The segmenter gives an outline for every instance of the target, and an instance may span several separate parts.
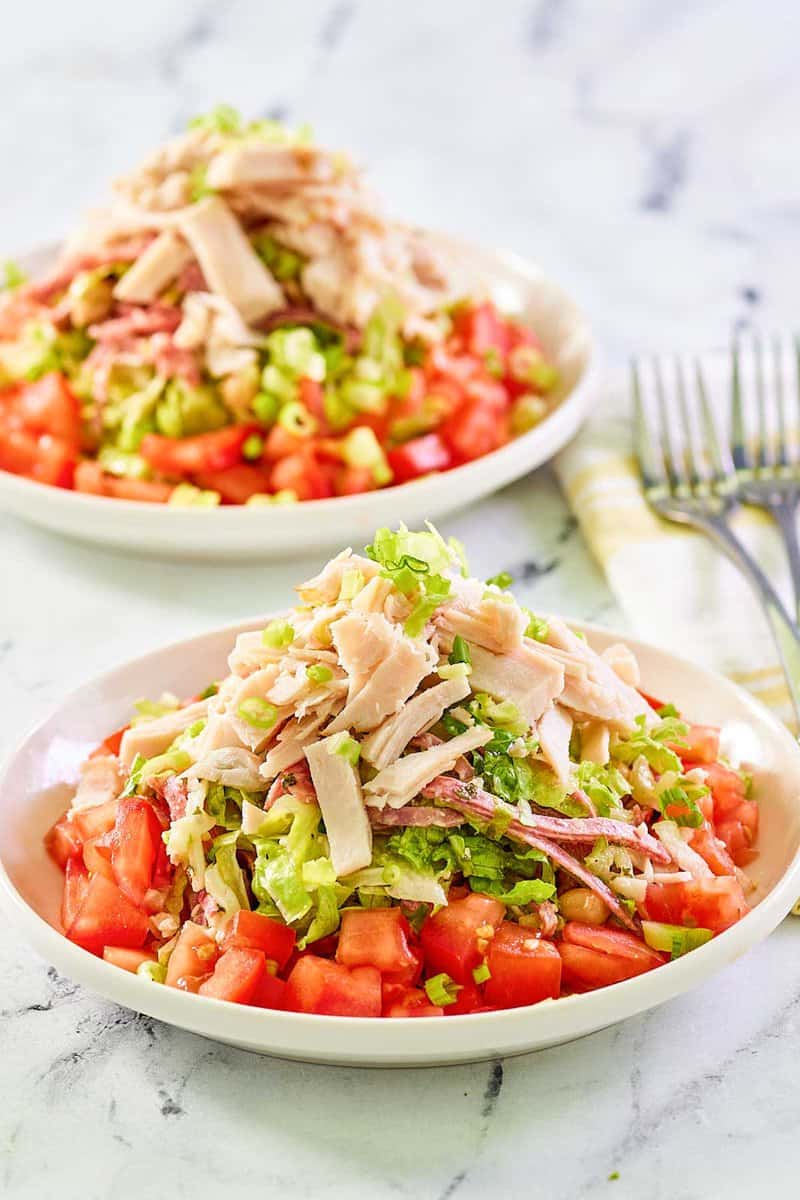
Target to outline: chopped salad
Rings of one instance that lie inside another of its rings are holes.
[[[0,301],[0,469],[53,485],[95,495],[200,507],[228,504],[270,505],[361,493],[440,472],[483,456],[540,422],[558,400],[558,374],[532,330],[504,315],[485,297],[456,297],[446,268],[425,236],[386,218],[348,157],[316,146],[307,130],[291,131],[272,121],[246,121],[224,106],[192,122],[187,132],[162,146],[132,174],[115,182],[110,206],[92,215],[65,247],[53,271],[31,282],[11,263],[6,270],[6,294]]]
[[[296,608],[235,639],[227,676],[187,700],[170,694],[137,703],[130,724],[109,736],[84,763],[71,808],[46,835],[48,850],[65,871],[61,920],[69,940],[156,984],[247,1005],[309,1013],[379,1017],[440,1017],[522,1006],[627,980],[697,948],[748,912],[746,867],[754,855],[759,812],[746,775],[720,759],[718,729],[687,723],[675,709],[641,692],[636,659],[623,644],[598,653],[561,619],[536,615],[516,602],[505,574],[483,582],[469,576],[462,547],[430,528],[420,532],[380,529],[363,557],[346,550],[299,588]]]

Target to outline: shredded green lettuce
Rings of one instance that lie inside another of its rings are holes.
[[[643,757],[652,769],[660,773],[671,771],[681,772],[681,763],[679,757],[667,742],[680,743],[688,732],[688,725],[673,717],[666,717],[648,729],[644,713],[636,717],[636,728],[630,736],[615,735],[611,744],[611,756],[619,762],[631,764],[639,757]]]
[[[225,912],[229,913],[250,907],[242,869],[237,858],[237,846],[240,834],[238,830],[233,830],[217,837],[213,840],[210,851],[211,863],[207,866],[205,874],[205,887]]]
[[[575,780],[577,785],[591,800],[599,816],[607,817],[613,809],[621,808],[623,798],[631,793],[631,784],[619,769],[610,764],[604,765],[583,761],[575,768]]]

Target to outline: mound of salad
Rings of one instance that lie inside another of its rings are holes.
[[[298,607],[235,639],[227,677],[193,697],[140,701],[130,725],[110,735],[84,763],[71,809],[49,831],[45,844],[65,872],[61,920],[67,938],[111,963],[165,986],[253,1006],[309,1013],[379,1017],[441,1017],[522,1006],[627,980],[700,946],[745,915],[750,884],[742,869],[753,858],[759,811],[746,775],[720,760],[718,729],[686,723],[672,706],[644,695],[632,651],[618,644],[599,654],[561,619],[536,615],[516,603],[505,574],[485,582],[469,577],[461,546],[433,530],[379,529],[364,558],[346,550],[298,589]]]
[[[6,294],[0,300],[0,468],[41,482],[100,496],[192,506],[279,504],[360,493],[441,472],[489,453],[542,420],[558,400],[557,373],[533,331],[503,314],[486,298],[454,296],[447,270],[425,236],[386,218],[347,155],[317,147],[306,130],[292,131],[273,121],[248,121],[222,106],[161,147],[132,174],[115,182],[110,206],[93,214],[65,247],[52,273],[30,283],[12,263],[6,266]]]

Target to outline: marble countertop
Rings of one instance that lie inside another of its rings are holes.
[[[724,340],[735,325],[755,319],[769,327],[795,320],[800,219],[795,144],[800,97],[796,52],[800,10],[790,3],[709,2],[510,0],[490,11],[478,1],[307,0],[301,5],[193,2],[59,5],[31,0],[7,15],[0,61],[0,151],[8,179],[0,200],[0,251],[4,256],[61,233],[102,191],[104,182],[191,115],[223,98],[252,113],[312,121],[321,138],[353,147],[398,212],[533,256],[582,299],[613,362],[642,347],[699,345]],[[56,975],[3,926],[0,934],[0,1193],[11,1200],[218,1196],[227,1184],[265,1196],[439,1200],[546,1193],[551,1200],[609,1196],[691,1200],[782,1193],[800,1168],[795,1054],[800,1050],[798,926],[786,922],[768,942],[699,990],[623,1026],[538,1055],[469,1067],[386,1073],[285,1064],[216,1045],[100,1001]],[[143,561],[72,544],[6,519],[0,522],[4,583],[0,608],[0,709],[4,750],[76,682],[147,648],[287,601],[292,581],[312,564],[215,568]],[[446,523],[468,545],[478,570],[510,569],[521,581],[517,591],[537,607],[620,625],[622,617],[582,542],[548,469]]]

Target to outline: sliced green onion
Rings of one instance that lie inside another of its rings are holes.
[[[461,985],[456,984],[447,973],[441,973],[425,981],[424,986],[427,995],[432,1005],[444,1007],[456,1002]]]
[[[279,649],[291,645],[295,637],[294,627],[287,621],[283,619],[275,619],[268,624],[262,632],[262,641],[265,646],[275,649]]]
[[[462,662],[443,664],[437,668],[437,673],[441,679],[446,680],[457,678],[467,678],[472,672],[472,667],[470,663]]]
[[[189,483],[180,483],[173,488],[168,500],[169,505],[175,507],[215,507],[221,504],[221,495],[218,491],[201,489]]]
[[[238,715],[245,721],[252,726],[259,729],[268,730],[274,726],[278,718],[278,710],[275,705],[261,698],[252,697],[243,701],[238,708]]]
[[[510,587],[513,582],[513,578],[507,571],[503,571],[486,580],[487,585],[494,585],[502,589]]]
[[[278,397],[273,394],[264,391],[260,391],[254,398],[251,405],[253,411],[257,419],[265,426],[271,426],[277,418],[281,403]]]
[[[165,982],[167,970],[166,964],[163,964],[156,961],[144,961],[137,967],[136,974],[151,981],[162,984]]]
[[[642,921],[642,928],[644,939],[647,945],[658,951],[670,953],[672,959],[680,957],[711,940],[714,934],[711,930],[703,928],[691,928],[663,923],[647,921]]]
[[[244,442],[242,448],[242,453],[244,458],[250,460],[257,460],[261,457],[264,447],[264,440],[259,434],[251,434]]]
[[[328,754],[339,756],[344,758],[354,766],[358,763],[360,756],[360,745],[351,737],[344,731],[334,735],[328,740]]]
[[[528,623],[524,632],[524,636],[543,642],[547,639],[549,631],[549,627],[546,620],[533,614],[529,609],[523,609],[523,611],[528,618]]]
[[[311,437],[317,432],[317,421],[311,413],[300,401],[292,400],[282,406],[278,415],[278,424],[294,435],[300,437]]]
[[[476,968],[474,968],[472,973],[475,983],[479,985],[483,983],[489,979],[492,976],[487,963],[485,960]]]
[[[450,655],[448,660],[450,664],[458,664],[462,663],[471,665],[472,661],[469,645],[461,635],[456,635],[454,639]]]
[[[306,669],[306,676],[313,682],[321,684],[328,682],[333,679],[333,672],[331,668],[323,664],[309,664]]]
[[[351,601],[361,591],[365,584],[364,574],[357,568],[350,568],[343,572],[339,595],[339,601]]]

